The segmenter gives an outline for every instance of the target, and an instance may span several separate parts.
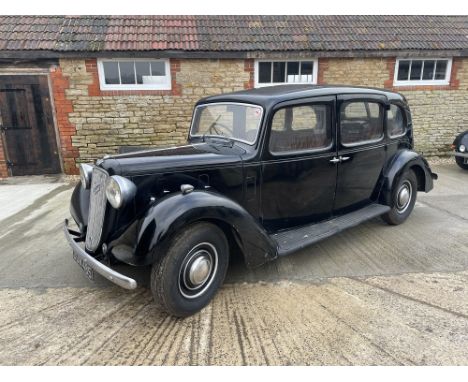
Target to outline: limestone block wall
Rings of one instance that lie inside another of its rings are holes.
[[[108,154],[116,153],[120,146],[161,146],[181,144],[185,142],[188,134],[193,106],[201,97],[243,89],[250,84],[252,65],[241,60],[171,60],[172,89],[168,91],[100,91],[96,60],[82,60],[60,59],[60,72],[67,82],[67,88],[63,91],[72,108],[67,114],[67,119],[59,122],[71,124],[76,131],[71,138],[72,148],[78,152],[75,163],[88,162]],[[67,172],[77,172],[68,168]]]
[[[449,86],[427,86],[393,87],[394,70],[396,58],[338,58],[336,59],[319,59],[319,83],[328,84],[346,84],[384,88],[402,93],[407,99],[412,112],[415,144],[415,149],[427,156],[445,156],[450,150],[450,146],[458,133],[468,129],[468,58],[453,58],[451,80]]]
[[[76,163],[88,162],[108,154],[117,152],[120,146],[160,146],[180,144],[186,141],[193,107],[196,101],[205,96],[245,89],[253,87],[254,61],[250,59],[170,59],[172,89],[167,91],[100,91],[96,59],[65,59],[60,60],[59,67],[54,69],[52,75],[57,122],[60,136],[62,154],[66,173],[77,173]],[[320,58],[318,64],[318,84],[346,84],[386,88],[400,92],[406,96],[412,110],[416,149],[428,156],[445,156],[456,134],[468,128],[468,58],[453,58],[450,86],[413,87],[393,88],[395,58]]]

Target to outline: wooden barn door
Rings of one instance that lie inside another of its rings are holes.
[[[0,126],[7,163],[11,176],[23,175],[53,174],[61,172],[60,164],[54,127],[47,76],[43,75],[5,75],[0,77]]]

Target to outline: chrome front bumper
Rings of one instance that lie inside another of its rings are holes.
[[[68,221],[66,218],[63,227],[65,236],[75,255],[80,262],[85,264],[104,277],[117,285],[126,289],[134,289],[137,287],[137,283],[135,280],[115,271],[97,260],[90,255],[80,246],[72,235],[74,233],[68,227]]]
[[[452,155],[459,157],[461,157],[467,159],[468,159],[468,153],[454,152],[452,152]]]

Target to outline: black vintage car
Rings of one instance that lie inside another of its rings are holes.
[[[81,165],[81,182],[74,190],[71,202],[71,214],[79,229],[73,232],[65,221],[65,234],[73,250],[75,259],[91,277],[94,271],[126,289],[136,288],[136,281],[112,269],[109,264],[116,260],[134,266],[151,266],[151,289],[157,304],[175,316],[187,316],[203,308],[212,298],[223,282],[231,254],[241,253],[248,267],[255,267],[298,250],[369,219],[380,216],[388,223],[394,225],[404,222],[414,207],[417,191],[430,191],[437,176],[432,173],[425,159],[412,150],[413,144],[411,113],[403,96],[389,91],[356,87],[286,85],[244,91],[205,98],[196,103],[187,145],[108,156],[92,165]]]
[[[452,145],[453,155],[455,156],[455,160],[458,166],[463,169],[468,171],[468,130],[459,134],[455,139]]]

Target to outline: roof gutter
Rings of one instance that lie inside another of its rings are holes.
[[[308,50],[294,51],[192,51],[174,50],[122,51],[64,51],[42,50],[28,50],[0,51],[0,59],[16,59],[20,60],[72,58],[167,58],[194,59],[238,59],[287,58],[333,57],[348,58],[357,57],[361,58],[366,57],[429,57],[468,57],[468,47],[467,49],[451,50],[378,50],[351,50],[329,51]]]

